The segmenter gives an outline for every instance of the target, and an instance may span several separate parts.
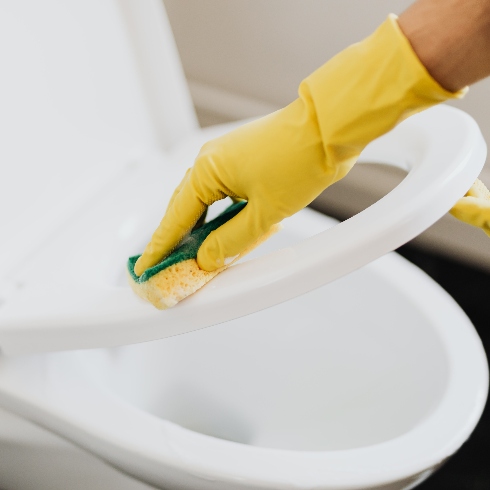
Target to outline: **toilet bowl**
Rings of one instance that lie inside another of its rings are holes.
[[[460,110],[438,107],[412,118],[367,147],[359,162],[394,164],[410,172],[405,180],[379,202],[341,225],[309,209],[285,220],[284,229],[243,262],[224,272],[202,290],[168,311],[160,312],[138,301],[124,282],[125,259],[141,250],[184,171],[205,141],[233,128],[233,124],[198,130],[160,1],[128,0],[42,3],[27,0],[2,6],[0,35],[14,38],[24,65],[36,73],[22,80],[37,80],[31,92],[13,88],[2,102],[1,122],[14,129],[0,150],[2,161],[12,161],[11,187],[0,198],[1,209],[12,208],[0,223],[9,240],[0,243],[2,253],[10,259],[0,265],[0,482],[1,489],[277,489],[409,489],[424,480],[463,444],[477,424],[487,397],[488,381],[486,356],[470,321],[452,299],[420,270],[389,251],[411,239],[443,215],[469,187],[482,168],[487,152],[476,123]],[[16,119],[28,122],[20,126],[33,139],[30,147],[15,147]],[[40,164],[43,169],[36,182],[31,182]],[[32,179],[16,179],[16,173],[30,175]],[[29,117],[44,121],[35,126]],[[34,93],[28,105],[20,103]]]
[[[424,273],[393,252],[342,279],[278,306],[223,324],[167,339],[127,346],[0,358],[0,403],[4,411],[0,421],[0,480],[6,489],[118,488],[235,489],[297,488],[348,489],[406,489],[426,478],[463,444],[475,426],[485,405],[488,384],[486,359],[480,341],[467,317],[449,296]],[[331,225],[334,221],[307,209],[286,222],[284,231],[266,245],[271,248],[288,244]]]

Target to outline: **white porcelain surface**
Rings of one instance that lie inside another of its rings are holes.
[[[216,489],[281,488],[355,488],[390,484],[390,488],[404,488],[448,457],[466,440],[480,416],[487,394],[487,364],[481,344],[470,322],[451,298],[421,272],[393,253],[340,280],[288,302],[236,320],[188,334],[127,347],[4,358],[0,367],[0,405],[53,431],[139,479],[160,488]],[[310,233],[332,224],[327,218],[307,209],[292,219],[267,247],[289,244]]]

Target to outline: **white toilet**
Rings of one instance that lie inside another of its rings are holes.
[[[172,191],[202,144],[234,125],[198,129],[162,4],[158,0],[22,1],[0,6],[0,48],[6,75],[0,83],[1,131],[8,136],[0,149],[10,186],[0,197],[3,262],[0,273],[0,489],[123,489],[409,489],[424,480],[464,443],[476,425],[487,399],[488,369],[482,345],[468,318],[443,290],[414,266],[390,251],[432,225],[467,190],[482,168],[487,151],[475,121],[460,111],[442,105],[410,119],[366,149],[360,161],[398,165],[410,173],[388,196],[342,225],[308,208],[287,220],[283,230],[254,253],[252,259],[232,267],[198,293],[163,313],[139,301],[125,284],[125,258],[140,251],[164,209]]]

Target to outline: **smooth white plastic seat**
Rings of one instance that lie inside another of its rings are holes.
[[[472,118],[457,109],[444,106],[434,108],[411,118],[367,147],[359,160],[394,165],[410,172],[403,182],[381,200],[358,215],[332,229],[286,249],[276,251],[266,257],[234,266],[214,280],[212,286],[162,314],[134,300],[129,289],[115,286],[114,278],[121,270],[127,256],[140,252],[160,217],[165,204],[196,152],[191,131],[186,131],[170,153],[163,154],[149,148],[147,153],[111,175],[95,196],[88,193],[78,205],[84,207],[69,217],[35,250],[19,256],[0,289],[5,290],[0,316],[0,349],[8,354],[120,345],[162,338],[195,330],[255,312],[295,297],[345,275],[405,243],[439,219],[467,190],[480,172],[485,160],[486,147],[478,127]],[[36,224],[29,219],[17,239],[21,244],[27,243]],[[149,33],[142,28],[136,33],[129,29],[129,38],[137,48]],[[152,176],[152,181],[135,189],[139,174]],[[23,219],[15,211],[9,219],[17,225]],[[89,172],[85,178],[92,184],[100,181]],[[212,134],[198,132],[197,140],[201,142]],[[192,150],[191,154],[178,154],[181,147]],[[225,126],[216,129],[212,135],[231,129]],[[175,161],[177,153],[181,164]]]
[[[124,281],[126,257],[141,251],[176,185],[204,142],[235,127],[235,123],[199,130],[166,17],[159,1],[109,0],[36,2],[28,0],[0,6],[0,49],[7,76],[0,83],[0,126],[7,137],[0,150],[10,186],[0,199],[3,256],[10,258],[0,265],[0,408],[19,418],[20,433],[34,439],[29,421],[63,438],[140,481],[161,488],[223,489],[266,488],[366,488],[384,484],[400,490],[421,481],[468,438],[484,407],[488,385],[486,358],[469,320],[452,300],[417,269],[388,252],[411,239],[440,218],[471,185],[485,162],[486,148],[477,124],[464,112],[442,105],[415,116],[367,147],[359,161],[395,165],[409,172],[401,184],[379,202],[340,225],[307,209],[287,221],[285,231],[263,246],[269,253],[231,267],[199,292],[164,313],[136,299]],[[207,399],[179,398],[194,379],[218,406],[209,405],[209,421],[195,427],[168,400],[196,409],[196,417],[205,409]],[[234,334],[250,349],[250,357],[231,354]],[[0,445],[19,436],[3,426],[0,412]],[[224,413],[239,430],[220,433]],[[267,412],[265,394],[272,405],[290,407]],[[310,407],[317,407],[324,416],[312,417]],[[242,396],[246,384],[254,395]],[[314,348],[318,363],[310,363]]]

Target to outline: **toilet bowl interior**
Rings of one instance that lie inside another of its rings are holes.
[[[487,394],[487,366],[481,344],[469,321],[451,298],[422,272],[392,253],[339,280],[295,299],[245,317],[188,334],[130,346],[22,356],[3,356],[0,372],[0,400],[5,408],[67,439],[138,478],[166,489],[169,474],[193,474],[196,467],[210,482],[219,475],[234,481],[238,478],[254,481],[307,481],[314,474],[318,484],[344,479],[351,487],[374,486],[419,473],[452,454],[468,436],[481,414]],[[311,210],[304,210],[296,216],[256,254],[266,253],[268,247],[285,247],[329,227],[333,222]],[[99,280],[118,281],[116,274],[102,274]]]
[[[84,364],[108,389],[142,410],[197,432],[253,446],[307,451],[349,449],[377,444],[397,437],[421,423],[438,404],[447,386],[448,362],[441,340],[430,322],[380,270],[386,266],[374,263],[338,281],[295,299],[260,312],[216,326],[163,340],[111,349],[99,349],[79,353]],[[404,260],[393,255],[382,260],[394,261],[395,265]],[[281,239],[287,239],[287,228]]]

